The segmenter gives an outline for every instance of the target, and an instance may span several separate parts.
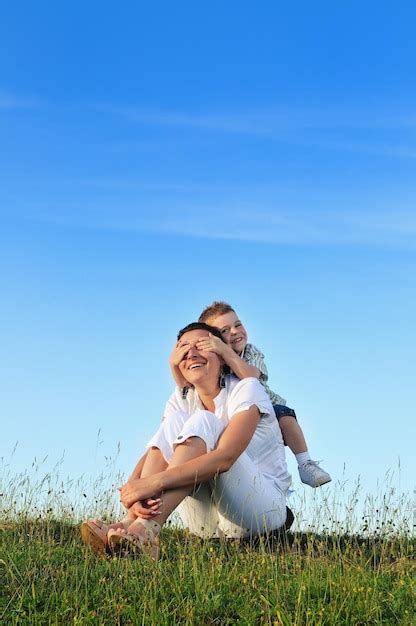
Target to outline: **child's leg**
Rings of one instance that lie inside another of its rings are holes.
[[[289,447],[295,456],[298,463],[299,472],[302,482],[312,487],[317,487],[331,481],[330,475],[325,471],[314,461],[310,457],[303,432],[297,421],[295,411],[283,405],[275,405],[274,408],[279,424],[285,444]]]
[[[285,443],[295,455],[308,452],[307,445],[302,431],[295,417],[291,415],[282,415],[279,420],[279,425],[281,429],[283,438]]]

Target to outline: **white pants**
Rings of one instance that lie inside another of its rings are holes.
[[[192,495],[185,498],[177,509],[184,524],[194,534],[204,538],[216,536],[239,537],[255,535],[279,528],[286,522],[286,497],[272,477],[263,474],[248,453],[251,443],[238,458],[229,470],[209,481],[198,486]],[[214,414],[208,411],[198,410],[191,416],[187,413],[178,411],[163,420],[157,432],[149,442],[147,447],[157,447],[169,464],[176,446],[192,437],[198,437],[204,441],[209,452],[215,448],[221,434],[226,426],[226,422],[222,421]]]

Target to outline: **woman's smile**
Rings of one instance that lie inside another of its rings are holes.
[[[202,367],[206,364],[204,363],[193,363],[187,368],[191,370]]]
[[[198,329],[188,332],[183,335],[181,339],[183,345],[189,346],[188,351],[184,356],[179,365],[179,369],[184,377],[189,383],[196,384],[205,380],[210,380],[217,385],[221,365],[218,355],[213,352],[201,351],[197,348],[198,341],[208,336],[208,332],[201,329]]]

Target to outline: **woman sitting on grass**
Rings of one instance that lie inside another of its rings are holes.
[[[186,347],[179,368],[188,385],[184,390],[177,387],[167,402],[162,423],[148,444],[147,452],[138,463],[129,480],[120,490],[122,503],[128,510],[128,516],[121,522],[107,527],[101,522],[94,520],[85,521],[81,529],[83,540],[97,551],[116,551],[133,548],[146,552],[153,558],[158,558],[160,530],[168,517],[178,506],[182,520],[191,532],[201,537],[251,537],[280,528],[285,524],[287,515],[286,494],[291,481],[286,465],[282,436],[270,401],[260,382],[254,378],[239,379],[232,375],[224,375],[222,359],[217,354],[199,349],[199,342],[212,334],[222,339],[219,329],[200,322],[190,324],[179,332],[177,345]]]

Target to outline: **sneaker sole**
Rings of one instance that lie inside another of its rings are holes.
[[[329,479],[316,485],[314,488],[317,488],[329,483],[330,482],[332,481],[332,478],[329,478]]]

